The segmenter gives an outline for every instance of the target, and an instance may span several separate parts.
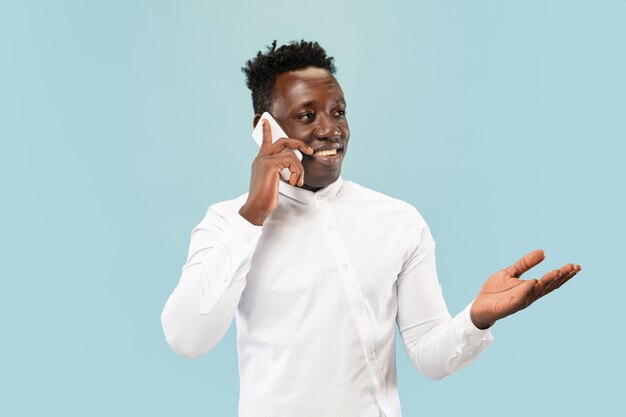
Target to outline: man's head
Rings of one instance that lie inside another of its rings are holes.
[[[252,92],[253,107],[255,114],[253,122],[255,126],[264,110],[270,112],[289,137],[302,140],[317,152],[311,156],[303,155],[302,163],[305,169],[304,188],[314,190],[321,188],[335,181],[339,176],[350,133],[345,113],[346,104],[343,92],[333,74],[336,70],[332,60],[316,42],[292,42],[277,48],[275,40],[265,53],[260,52],[242,68],[247,77],[247,84]]]

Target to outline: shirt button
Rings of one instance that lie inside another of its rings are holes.
[[[315,198],[318,200],[321,200],[322,198],[323,197],[319,194],[316,194]]]
[[[343,269],[346,270],[348,269],[348,266],[345,262],[342,266]]]
[[[253,240],[251,236],[246,236],[246,239],[245,239],[247,243],[252,243]]]
[[[328,225],[328,230],[332,231],[333,229],[333,225]]]

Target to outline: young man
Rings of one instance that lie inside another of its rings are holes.
[[[448,313],[436,275],[435,245],[425,221],[411,205],[341,179],[341,165],[347,151],[350,135],[346,114],[346,99],[334,75],[334,62],[317,43],[300,41],[261,52],[244,67],[252,94],[255,126],[264,110],[270,112],[289,137],[271,143],[270,126],[263,125],[264,141],[253,164],[249,192],[236,199],[212,205],[201,223],[193,230],[188,258],[178,285],[169,298],[161,316],[167,341],[178,354],[193,359],[209,351],[221,338],[236,316],[241,388],[239,410],[240,417],[326,416],[395,417],[401,416],[396,380],[395,355],[395,327],[397,322],[406,351],[417,369],[430,378],[439,379],[456,371],[480,355],[493,342],[489,329],[497,320],[522,309],[570,279],[581,269],[572,263],[546,274],[541,280],[519,280],[520,275],[543,260],[543,251],[535,251],[488,279],[474,301],[453,319]],[[292,172],[288,183],[281,179],[280,173],[286,167]],[[293,149],[302,151],[302,162],[296,158]]]

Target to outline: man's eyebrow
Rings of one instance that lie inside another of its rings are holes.
[[[312,107],[314,106],[315,102],[316,101],[310,100],[301,104],[299,107],[301,109]]]
[[[298,108],[301,109],[312,107],[315,105],[315,101],[311,100],[310,100],[301,104]],[[334,104],[341,104],[345,105],[346,103],[345,99],[342,97],[338,97],[337,99],[336,97]]]

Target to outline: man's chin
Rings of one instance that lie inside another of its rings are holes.
[[[340,172],[331,177],[317,178],[308,179],[305,171],[305,183],[301,188],[313,191],[316,191],[329,185],[335,182],[339,178]]]

